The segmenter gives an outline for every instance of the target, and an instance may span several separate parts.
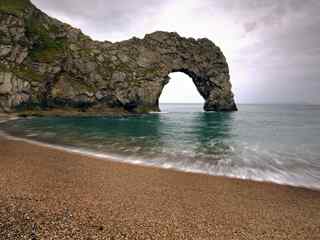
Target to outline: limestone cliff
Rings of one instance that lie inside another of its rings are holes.
[[[0,0],[0,112],[15,112],[30,109],[38,110],[57,109],[78,109],[82,111],[101,112],[106,112],[118,109],[129,112],[159,111],[158,100],[163,88],[168,82],[170,73],[179,71],[185,73],[191,77],[198,90],[205,100],[204,109],[208,111],[232,111],[236,109],[231,88],[228,66],[225,57],[217,46],[207,39],[181,38],[177,33],[157,32],[146,35],[143,39],[133,38],[129,40],[115,43],[93,41],[79,30],[48,16],[35,7],[29,0]]]

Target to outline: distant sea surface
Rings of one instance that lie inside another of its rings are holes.
[[[149,114],[140,116],[122,117],[52,117],[21,119],[0,123],[0,129],[8,134],[26,139],[38,141],[68,148],[81,152],[114,159],[120,161],[185,171],[263,181],[320,189],[320,106],[306,105],[239,105],[239,111],[230,113],[202,112],[202,104],[161,104],[162,113]]]

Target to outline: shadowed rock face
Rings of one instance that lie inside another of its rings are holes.
[[[82,111],[101,112],[107,112],[111,109],[118,109],[129,112],[138,112],[159,111],[159,98],[164,87],[169,81],[168,75],[173,72],[182,72],[191,77],[199,92],[205,100],[204,109],[208,111],[232,111],[236,109],[231,88],[228,66],[225,57],[218,47],[208,39],[181,38],[177,33],[157,32],[146,35],[143,39],[133,38],[126,41],[114,43],[93,41],[79,30],[49,17],[36,8],[27,0],[1,0],[0,5],[0,111],[11,112],[28,109],[78,109]]]

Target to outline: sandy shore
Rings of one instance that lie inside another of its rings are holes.
[[[100,160],[21,142],[0,138],[0,239],[200,239],[320,239],[320,192],[305,189],[217,177],[136,166]]]

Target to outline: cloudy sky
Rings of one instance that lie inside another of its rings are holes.
[[[80,29],[94,39],[99,40],[120,41],[136,36],[141,38],[147,33],[158,30],[175,31],[184,36],[197,38],[206,37],[210,39],[220,46],[227,58],[230,68],[233,90],[237,103],[315,103],[320,104],[320,0],[314,0],[115,0],[92,0],[88,1],[72,0],[31,0],[35,5],[50,15],[68,23]],[[198,102],[203,101],[189,78],[181,74],[171,74],[172,79],[166,87],[161,100],[165,102]]]

